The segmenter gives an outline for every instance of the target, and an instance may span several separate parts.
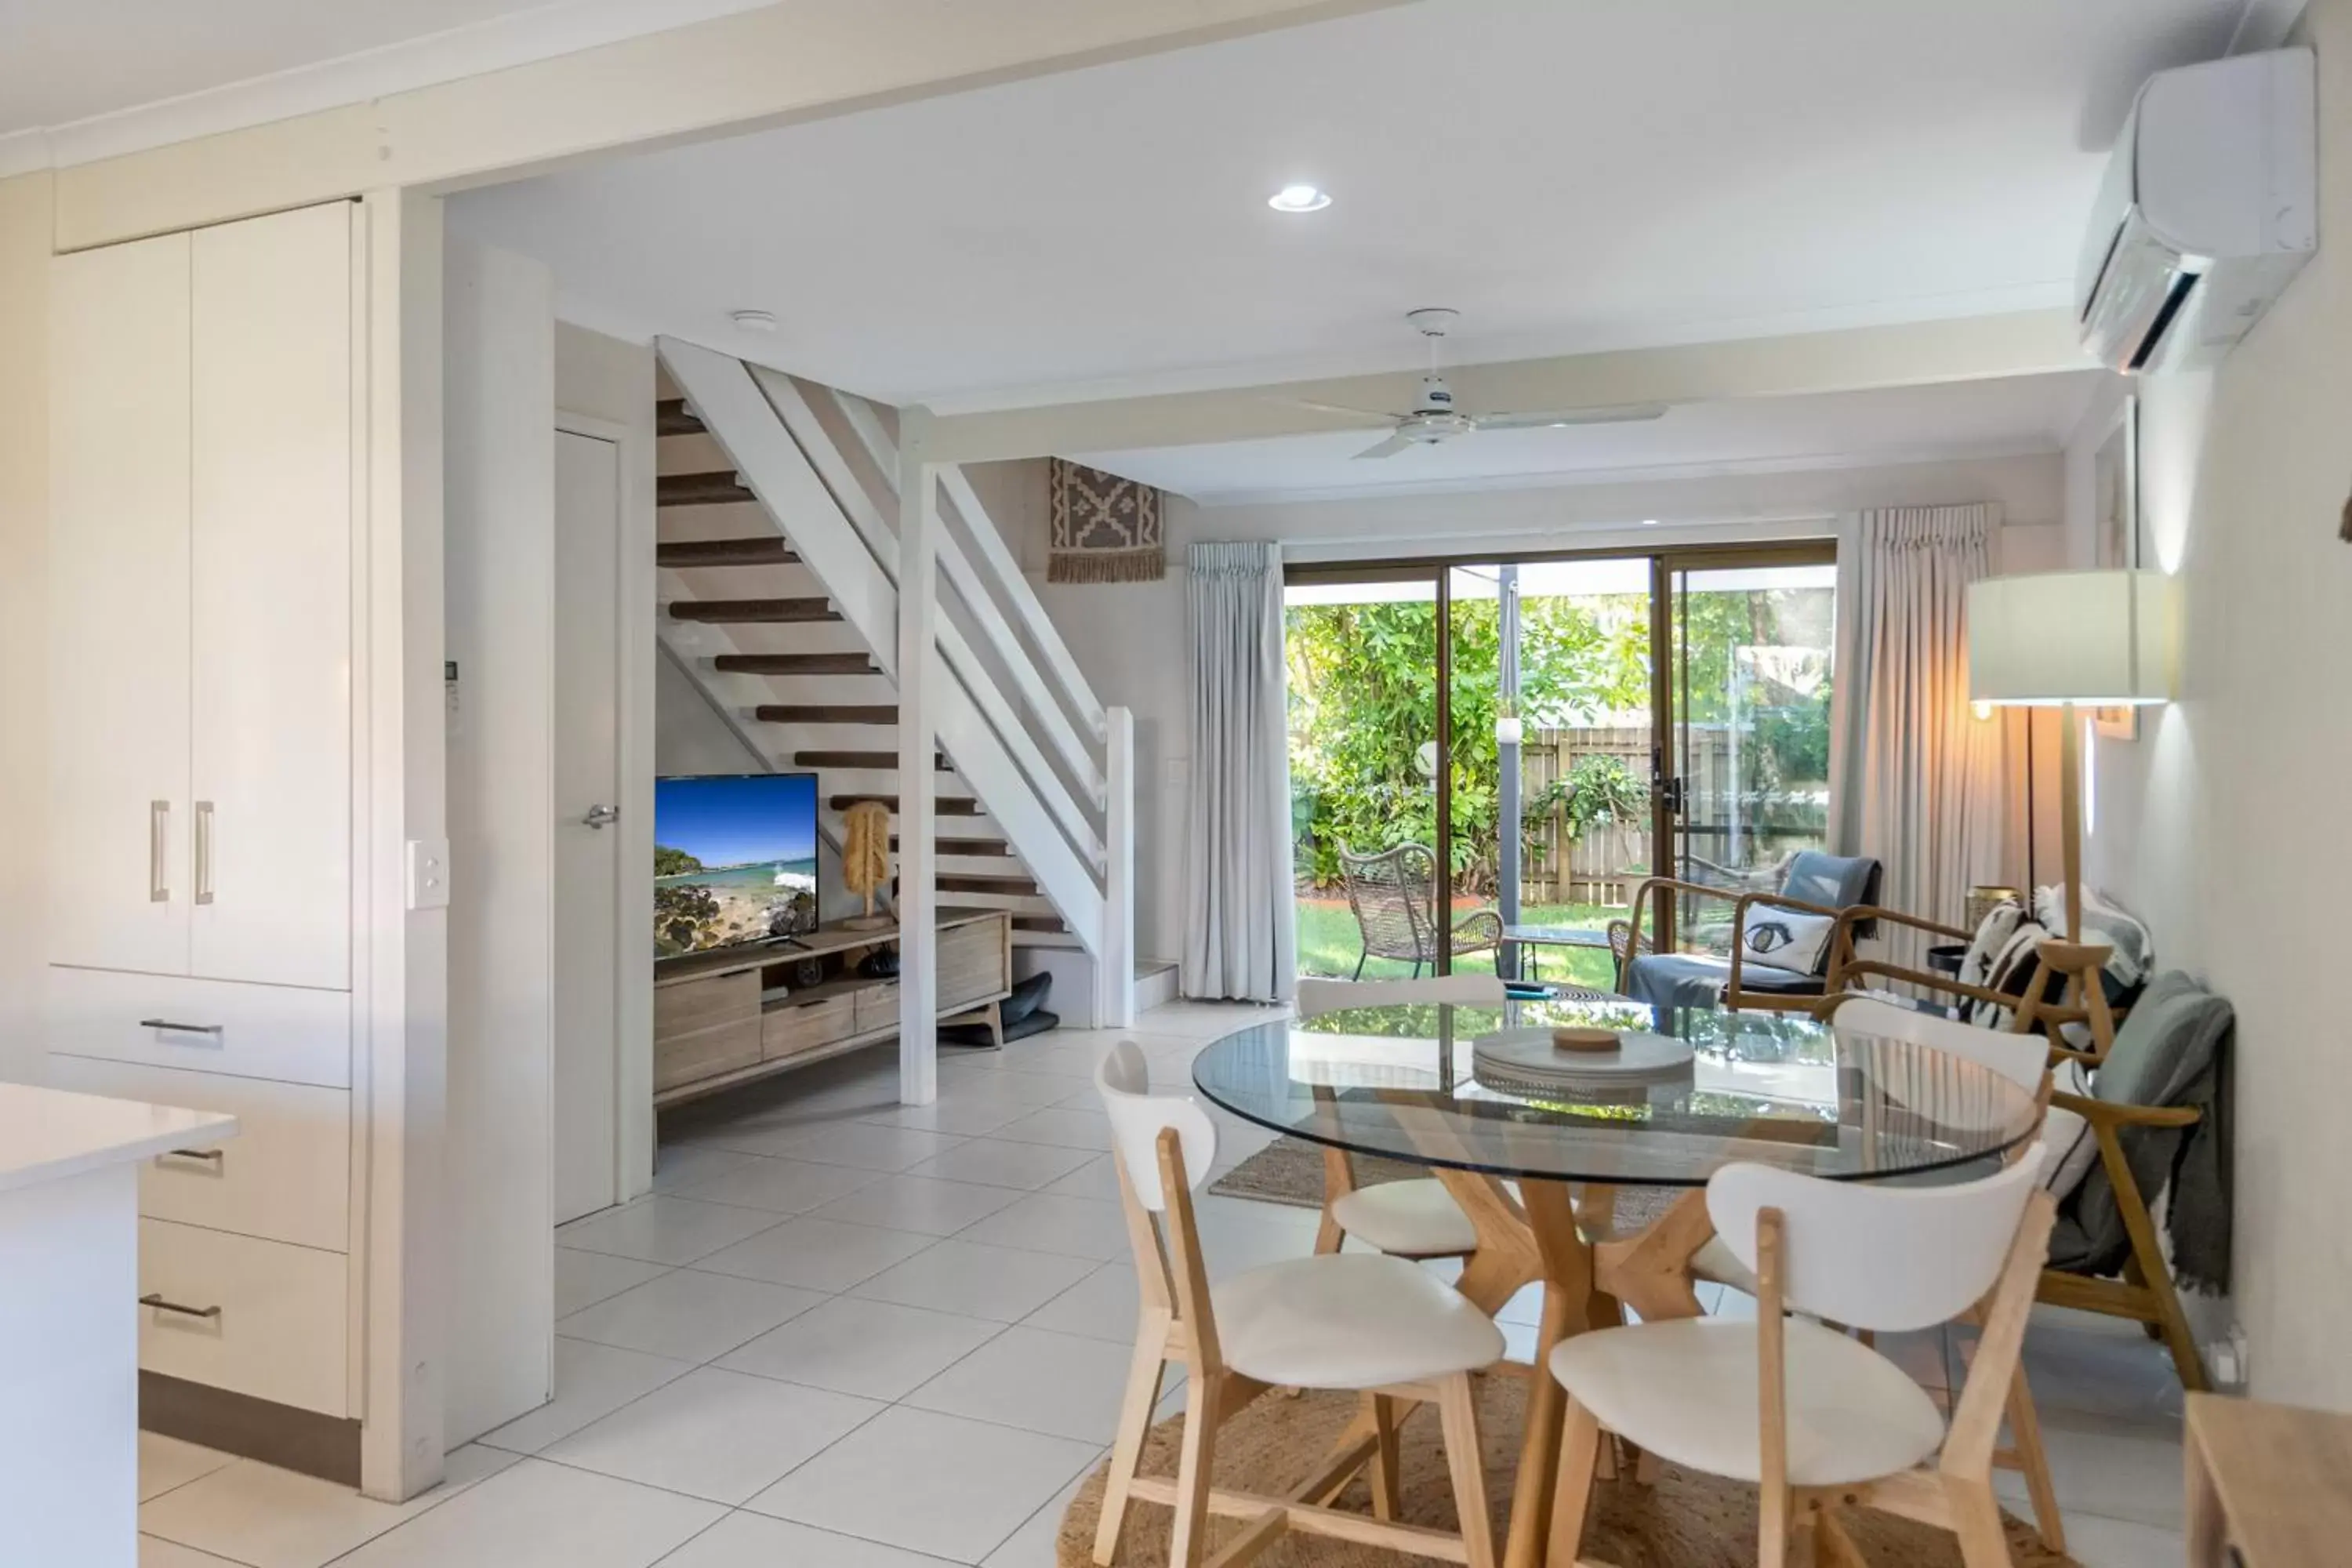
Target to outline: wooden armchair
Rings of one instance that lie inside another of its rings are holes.
[[[1948,942],[1970,942],[1976,933],[1963,928],[1884,907],[1856,906],[1840,911],[1841,930],[1831,944],[1831,965],[1825,990],[1830,996],[1873,983],[1906,985],[1953,1003],[1982,1002],[2011,1013],[2010,1029],[2022,1034],[2040,1029],[2056,1047],[2064,1045],[2063,1026],[2079,1022],[2087,1029],[2093,1050],[2070,1053],[2096,1067],[2113,1046],[2116,1018],[2099,977],[2113,950],[2102,945],[2046,940],[2036,952],[2035,966],[2021,996],[1883,960],[1860,956],[1857,932],[1872,924],[1909,929]],[[2049,1000],[2054,987],[2060,999]]]
[[[2095,1278],[2045,1267],[2041,1274],[2035,1298],[2045,1303],[2137,1321],[2164,1340],[2186,1391],[2205,1391],[2210,1386],[2169,1271],[2147,1201],[2142,1194],[2119,1138],[2125,1128],[2184,1129],[2198,1123],[2202,1113],[2190,1107],[2158,1107],[2115,1103],[2063,1092],[2051,1094],[2050,1107],[2072,1111],[2088,1122],[2096,1139],[2100,1159],[2131,1247],[2121,1279]],[[2089,1062],[2088,1055],[2053,1047],[2053,1057]]]
[[[1697,896],[1730,903],[1732,940],[1727,958],[1711,954],[1677,954],[1674,957],[1705,961],[1723,970],[1723,1004],[1731,1008],[1812,1009],[1839,989],[1828,978],[1839,973],[1841,955],[1850,958],[1853,927],[1841,919],[1832,932],[1822,972],[1810,977],[1745,963],[1738,937],[1751,908],[1769,907],[1837,920],[1843,912],[1838,909],[1787,896],[1774,890],[1743,890],[1669,878],[1650,878],[1637,887],[1625,919],[1612,921],[1606,929],[1616,968],[1617,990],[1627,994],[1637,960],[1658,953],[1654,939],[1661,910],[1655,900],[1675,896]]]

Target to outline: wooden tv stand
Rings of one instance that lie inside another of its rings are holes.
[[[654,993],[655,1105],[658,1108],[829,1058],[897,1036],[900,1028],[898,981],[857,974],[856,963],[874,949],[897,946],[898,926],[868,931],[829,928],[803,934],[796,942],[657,960]],[[1001,910],[946,914],[940,919],[937,964],[940,1021],[966,1017],[989,1023],[1002,1045],[1001,1004],[1011,989],[1011,917]],[[813,960],[822,965],[824,976],[812,986],[795,984],[795,972]]]

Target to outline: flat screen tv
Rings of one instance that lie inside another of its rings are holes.
[[[817,777],[811,773],[666,776],[656,780],[655,823],[655,930],[656,957],[668,957],[792,937],[817,926]]]

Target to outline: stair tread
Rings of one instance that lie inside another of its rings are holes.
[[[758,654],[734,654],[715,656],[712,668],[722,672],[763,675],[816,675],[830,674],[882,675],[882,670],[865,654],[849,650],[811,653]]]
[[[968,872],[938,874],[934,879],[935,887],[942,893],[997,893],[1024,896],[1042,896],[1041,890],[1034,882],[1025,876],[1013,875],[982,875]]]
[[[935,813],[940,816],[977,816],[981,814],[979,803],[973,798],[942,796],[935,799]],[[845,810],[850,805],[865,800],[878,801],[894,813],[898,809],[899,800],[896,795],[840,795],[832,796],[828,804],[831,809],[837,811]]]
[[[795,765],[805,768],[880,769],[894,770],[899,765],[899,754],[895,751],[820,750],[801,751],[794,753]],[[945,757],[935,754],[935,767],[941,773],[951,771],[950,765]]]
[[[656,559],[659,567],[673,568],[765,564],[797,564],[799,558],[781,535],[756,537],[670,542],[657,545]]]
[[[898,709],[889,705],[807,704],[762,704],[753,708],[753,717],[762,722],[889,726],[897,724]]]
[[[662,475],[656,479],[656,503],[661,507],[730,504],[757,500],[752,491],[739,482],[733,472],[725,470],[709,473]]]
[[[707,426],[688,409],[684,397],[656,400],[656,436],[691,435],[707,433]]]
[[[709,624],[761,624],[839,622],[845,617],[831,607],[831,601],[822,596],[756,599],[671,601],[667,609],[673,619]]]

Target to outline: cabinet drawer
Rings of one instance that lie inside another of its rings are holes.
[[[212,1147],[213,1160],[163,1154],[147,1162],[140,1174],[140,1213],[144,1215],[337,1252],[349,1250],[350,1095],[344,1090],[60,1056],[50,1062],[50,1079],[58,1087],[118,1098],[226,1113],[238,1118],[239,1132]]]
[[[839,994],[801,1005],[789,1001],[765,1014],[761,1056],[769,1061],[834,1043],[866,1028],[852,994]]]
[[[191,1311],[140,1307],[140,1363],[142,1369],[339,1417],[347,1414],[347,1258],[337,1254],[150,1218],[140,1223],[139,1290]]]
[[[895,981],[863,987],[854,994],[856,1010],[855,1029],[859,1033],[880,1029],[898,1029],[900,1023],[899,986]]]
[[[761,981],[757,969],[704,977],[656,987],[654,993],[655,1031],[656,1038],[685,1034],[759,1016]]]
[[[656,1037],[655,1051],[655,1089],[660,1091],[758,1063],[761,1058],[761,1021],[756,1014],[742,1020],[674,1037]]]
[[[989,921],[950,928],[940,932],[937,965],[939,1004],[942,1011],[1003,991],[1010,984],[1002,922]]]
[[[47,973],[49,1045],[52,1053],[341,1089],[350,1082],[350,994],[59,967]]]

